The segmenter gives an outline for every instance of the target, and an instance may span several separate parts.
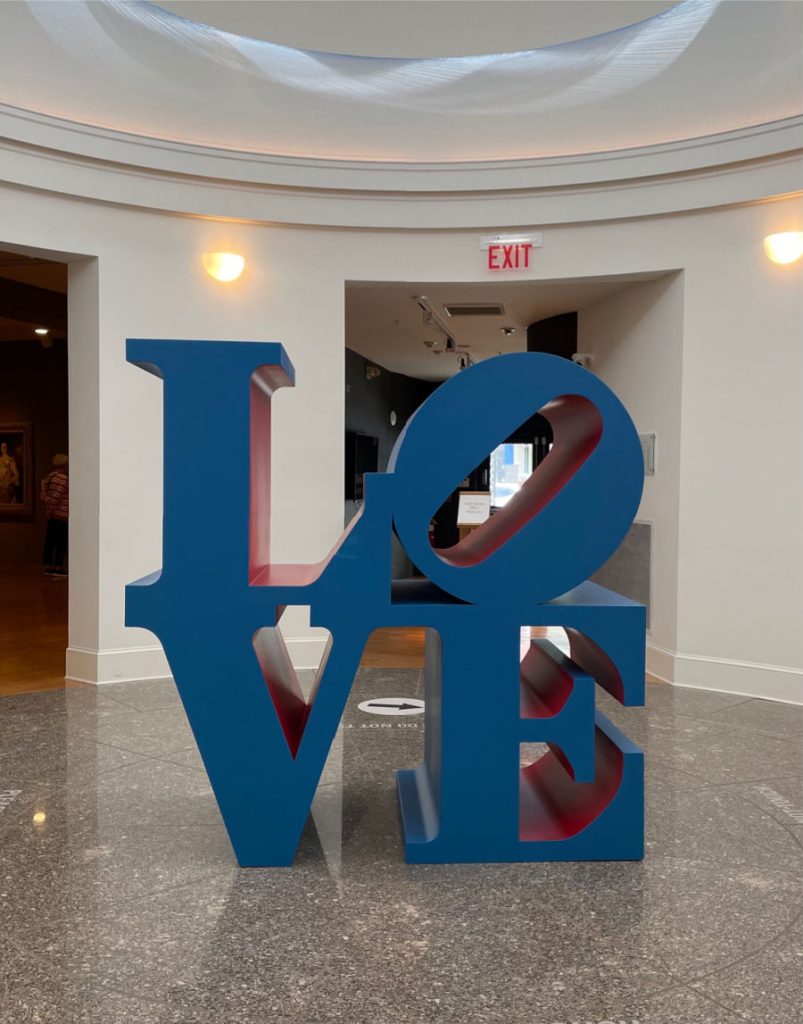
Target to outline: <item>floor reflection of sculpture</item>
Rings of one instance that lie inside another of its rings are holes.
[[[128,343],[128,359],[164,379],[165,424],[163,569],[127,587],[127,624],[152,629],[164,647],[241,865],[290,864],[367,638],[381,626],[427,626],[425,756],[421,766],[397,774],[407,860],[420,862],[597,859],[638,859],[643,853],[643,755],[595,707],[596,684],[627,706],[643,704],[645,608],[587,581],[621,542],[637,509],[644,479],[637,431],[619,401],[599,379],[569,361],[531,352],[491,358],[446,382],[418,409],[397,442],[387,473],[366,476],[364,507],[324,562],[316,565],[272,564],[269,553],[270,403],[273,390],[293,383],[293,370],[280,344],[135,340]],[[433,549],[428,532],[432,513],[468,472],[537,410],[553,426],[554,448],[514,498],[480,528],[449,549]],[[286,606],[310,606],[313,625],[328,629],[332,637],[309,698],[303,693],[276,624]],[[570,639],[570,658],[540,639],[520,658],[520,627],[563,625]],[[199,447],[218,466],[229,502],[209,510],[196,462]],[[393,529],[426,579],[390,580],[390,540]],[[547,743],[548,753],[521,768],[520,745]]]

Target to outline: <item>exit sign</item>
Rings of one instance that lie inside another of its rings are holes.
[[[533,259],[532,250],[543,246],[543,236],[541,232],[529,235],[521,235],[509,236],[499,235],[482,237],[480,241],[480,249],[486,253],[486,269],[491,271],[512,270],[525,270],[531,268]]]

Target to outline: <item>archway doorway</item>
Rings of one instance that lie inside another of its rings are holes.
[[[0,696],[64,686],[67,639],[69,571],[68,540],[69,497],[67,265],[48,256],[41,257],[0,249],[0,516]]]
[[[664,462],[657,476],[651,468],[640,513],[625,541],[595,576],[596,581],[644,604],[648,610],[650,653],[656,664],[662,647],[673,649],[677,560],[677,450],[679,439],[683,277],[673,272],[640,272],[626,275],[549,279],[486,280],[481,282],[348,281],[345,290],[346,447],[345,522],[349,522],[361,506],[361,472],[385,471],[392,447],[417,407],[441,382],[494,355],[534,350],[575,360],[611,386],[631,410],[647,441],[660,431]],[[485,497],[484,516],[496,514],[549,454],[552,430],[536,414],[490,453],[434,513],[430,531],[434,547],[451,547],[471,525],[460,521],[461,493]],[[422,663],[422,635],[379,630],[366,653],[366,664],[381,667],[405,667]],[[394,537],[392,571],[395,579],[415,575],[416,571]],[[548,637],[559,646],[566,643],[561,629]],[[654,530],[661,536],[657,559],[653,559]],[[448,431],[432,443],[449,445]]]

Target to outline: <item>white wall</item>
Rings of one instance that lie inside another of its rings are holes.
[[[275,409],[273,551],[279,561],[318,560],[337,537],[342,520],[344,286],[345,280],[482,280],[479,231],[372,231],[282,226],[169,216],[0,185],[0,245],[34,246],[97,258],[71,274],[71,429],[73,462],[90,455],[99,426],[98,479],[85,479],[91,493],[76,503],[74,527],[87,549],[84,567],[73,575],[70,672],[81,678],[103,680],[161,674],[166,667],[151,635],[123,627],[123,584],[152,570],[160,563],[161,394],[159,382],[124,362],[125,336],[280,340],[297,368],[297,387],[277,394]],[[801,268],[768,264],[760,247],[764,234],[803,222],[799,198],[717,211],[547,227],[531,276],[539,280],[645,272],[683,272],[667,284],[644,286],[644,325],[623,318],[625,340],[645,375],[639,386],[616,352],[613,311],[607,319],[610,340],[606,372],[617,377],[642,426],[659,432],[661,473],[672,467],[672,420],[680,403],[677,619],[673,641],[671,600],[662,602],[660,628],[677,681],[800,700],[803,539],[803,354],[801,344]],[[248,271],[235,286],[215,284],[200,268],[200,253],[221,248],[238,250],[248,257]],[[79,312],[75,296],[97,290],[97,339],[93,338],[92,313]],[[478,220],[493,225],[495,202],[477,198]],[[677,359],[677,311],[682,300],[682,368]],[[672,506],[649,494],[657,517]],[[745,411],[764,429],[745,431]],[[93,534],[97,535],[97,568],[89,556]],[[652,404],[662,422],[645,419]]]
[[[788,221],[803,228],[800,199],[786,204],[711,213],[690,257],[686,279],[683,370],[679,569],[679,617],[676,679],[682,683],[803,701],[803,523],[803,264],[784,267],[770,263],[750,236]]]
[[[657,430],[658,473],[647,481],[640,516],[656,522],[654,577],[655,621],[648,651],[648,665],[655,674],[682,684],[803,702],[803,526],[803,277],[800,266],[781,267],[767,261],[759,240],[771,230],[803,222],[800,200],[777,204],[711,212],[699,217],[671,219],[658,231],[633,230],[632,240],[644,254],[661,238],[660,252],[668,254],[684,272],[669,284],[636,286],[585,311],[580,318],[582,347],[600,354],[595,370],[615,388],[632,412],[640,431]]]
[[[68,278],[69,336],[68,343],[68,388],[71,512],[69,528],[70,567],[72,576],[69,589],[70,646],[73,652],[70,673],[78,678],[97,679],[96,665],[100,634],[100,601],[106,588],[101,586],[100,567],[101,547],[99,543],[101,460],[99,326],[99,267],[97,259],[85,258],[70,262]]]
[[[592,371],[608,384],[625,403],[640,433],[656,433],[656,475],[646,477],[638,518],[653,525],[651,624],[648,651],[648,671],[662,678],[673,678],[673,655],[677,648],[678,602],[677,576],[678,568],[681,413],[681,384],[683,341],[683,273],[675,273],[654,281],[632,284],[580,311],[578,322],[578,350],[593,354]]]

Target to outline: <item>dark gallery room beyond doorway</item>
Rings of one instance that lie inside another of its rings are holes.
[[[68,585],[67,532],[68,501],[67,267],[63,264],[5,251],[0,252],[0,648],[3,652],[0,674],[0,696],[64,686]]]

